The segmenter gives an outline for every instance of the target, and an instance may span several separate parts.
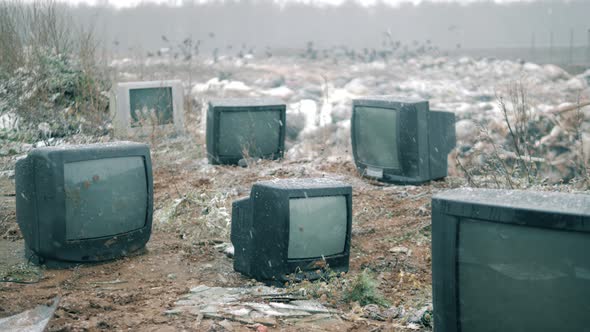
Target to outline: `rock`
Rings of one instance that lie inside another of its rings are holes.
[[[399,253],[408,254],[412,251],[406,247],[400,246],[397,247],[394,247],[389,250],[390,253],[399,254]]]

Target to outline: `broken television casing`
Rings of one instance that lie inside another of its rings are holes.
[[[447,159],[450,152],[455,146],[455,117],[453,113],[440,111],[430,111],[428,101],[405,100],[389,96],[376,96],[353,100],[353,109],[351,123],[351,136],[354,159],[358,170],[362,175],[386,182],[405,184],[418,184],[447,176]]]
[[[278,282],[307,279],[312,280],[321,277],[326,267],[333,272],[348,272],[349,262],[352,218],[352,186],[337,181],[321,178],[323,179],[286,179],[259,182],[253,185],[250,197],[233,202],[232,213],[231,240],[234,246],[234,270],[261,281]]]
[[[26,158],[18,161],[15,168],[17,221],[24,237],[27,257],[38,263],[58,267],[83,262],[94,262],[113,259],[143,248],[149,239],[152,225],[153,185],[149,146],[144,144],[127,142],[51,147],[33,149]]]

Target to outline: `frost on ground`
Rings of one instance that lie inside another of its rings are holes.
[[[581,165],[589,160],[589,108],[576,109],[577,102],[590,99],[587,73],[574,77],[557,66],[488,59],[454,58],[425,56],[404,60],[357,62],[346,58],[311,60],[296,57],[276,56],[271,58],[221,59],[215,63],[194,59],[188,76],[187,63],[168,59],[128,60],[113,62],[112,66],[121,80],[183,79],[186,95],[186,135],[181,137],[162,137],[157,134],[133,138],[151,144],[154,181],[154,229],[146,254],[105,264],[64,271],[45,271],[41,282],[25,287],[1,283],[0,316],[12,315],[32,308],[59,294],[64,295],[49,330],[114,329],[155,329],[170,325],[176,329],[240,329],[240,323],[199,319],[185,312],[165,316],[182,296],[198,285],[225,288],[260,286],[233,271],[232,262],[221,250],[229,240],[232,201],[248,195],[253,182],[268,179],[326,177],[346,182],[353,186],[353,222],[350,273],[335,279],[289,286],[289,290],[302,292],[328,309],[340,311],[339,320],[348,330],[363,331],[394,327],[400,330],[431,330],[430,196],[434,193],[451,188],[470,185],[508,187],[508,180],[513,186],[556,191],[584,190]],[[350,143],[351,100],[357,97],[380,94],[429,99],[432,109],[444,109],[456,113],[457,148],[449,158],[450,178],[421,186],[402,186],[388,185],[361,178],[354,167]],[[287,150],[283,161],[250,160],[245,167],[208,165],[204,147],[203,112],[210,97],[279,96],[287,103]],[[13,129],[22,126],[11,112],[0,112],[0,187],[4,196],[0,196],[0,235],[4,241],[21,241],[14,212],[14,162],[36,146],[112,141],[112,136],[88,135],[78,131],[74,135],[42,137],[48,126],[42,125],[27,129],[35,134],[25,139]],[[391,306],[343,301],[340,286],[350,284],[365,271],[371,271],[376,287]],[[526,165],[515,154],[513,140],[499,101],[502,96],[509,121],[521,124],[524,132],[519,146],[529,147],[525,154]],[[510,90],[516,81],[526,88],[524,119],[518,111],[519,99],[510,99]],[[541,171],[530,184],[524,174],[522,164]],[[300,326],[277,322],[278,329],[295,332]],[[568,184],[550,185],[563,179],[572,181]],[[573,106],[573,111],[551,112]]]
[[[458,148],[450,160],[450,173],[456,175],[480,175],[489,171],[485,166],[506,163],[508,170],[493,168],[498,172],[507,172],[515,175],[524,170],[519,158],[527,157],[539,182],[560,183],[587,177],[581,170],[590,160],[590,106],[583,106],[585,101],[590,100],[589,71],[575,76],[556,66],[487,58],[421,56],[407,59],[390,58],[385,61],[359,62],[335,56],[313,61],[296,57],[251,58],[246,62],[228,57],[214,64],[195,60],[193,66],[196,72],[187,81],[183,65],[167,62],[166,67],[152,58],[142,65],[153,65],[152,78],[164,77],[168,70],[185,79],[186,90],[194,104],[203,105],[199,110],[204,111],[207,99],[213,97],[278,96],[287,103],[287,159],[315,158],[322,155],[350,159],[350,131],[351,99],[369,95],[395,95],[405,98],[428,99],[431,109],[453,111],[457,119]],[[132,61],[116,67],[122,71],[132,72],[140,63]],[[514,145],[515,136],[527,148],[518,152]],[[573,111],[559,112],[569,106],[574,106]],[[522,88],[522,98],[513,95]],[[522,131],[515,133],[513,128],[522,126]]]

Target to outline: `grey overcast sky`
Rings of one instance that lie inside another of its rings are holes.
[[[192,0],[58,0],[60,1],[75,5],[80,4],[96,5],[99,4],[108,4],[118,8],[133,7],[141,3],[151,3],[168,4],[173,6],[180,5],[184,2],[189,2]],[[383,2],[393,5],[393,6],[405,3],[419,4],[423,2],[442,3],[456,2],[457,3],[464,3],[485,2],[490,0],[383,0]],[[275,0],[277,3],[294,1],[306,3],[312,3],[320,5],[338,5],[346,0]],[[496,3],[532,2],[537,0],[492,0]],[[371,5],[377,2],[377,0],[355,0],[364,5]],[[193,0],[197,3],[201,2],[205,2],[208,0]]]

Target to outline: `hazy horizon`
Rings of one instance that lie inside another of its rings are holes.
[[[163,5],[177,7],[185,5],[211,3],[218,2],[223,4],[224,0],[57,0],[55,1],[75,6],[81,5],[96,6],[110,6],[118,9],[123,8],[132,8],[140,5],[151,4]],[[544,2],[572,2],[569,0],[477,0],[353,0],[351,1],[366,6],[374,6],[380,4],[384,4],[395,7],[408,4],[411,5],[455,3],[466,5],[480,3],[508,4],[519,3]],[[295,3],[311,4],[321,6],[339,6],[352,0],[262,0],[261,3],[274,3],[278,4]],[[23,0],[26,2],[31,2],[36,0]],[[1,1],[9,1],[7,0],[0,0]],[[239,0],[234,1],[239,3]]]
[[[542,49],[567,48],[563,50],[547,52],[558,62],[586,61],[585,48],[590,45],[590,23],[587,18],[590,8],[590,1],[526,0],[385,0],[361,0],[277,0],[273,1],[257,0],[223,1],[193,0],[127,0],[116,2],[112,0],[61,0],[81,6],[65,6],[75,21],[92,28],[103,45],[114,54],[144,56],[157,53],[162,48],[177,48],[185,40],[193,40],[201,53],[211,55],[212,49],[221,54],[237,55],[252,52],[263,55],[268,49],[304,49],[311,44],[315,49],[344,48],[358,51],[389,49],[395,44],[402,50],[417,50],[421,48],[459,53],[469,50],[494,49],[520,49],[517,54],[506,54],[514,58],[525,58],[543,53]],[[486,56],[504,57],[502,52],[490,53],[480,52]],[[338,6],[316,6],[309,3],[335,4],[344,1]],[[373,3],[368,8],[361,3]],[[141,3],[135,7],[126,7],[137,3]],[[572,45],[572,53],[567,49]],[[109,5],[116,3],[119,7]]]

